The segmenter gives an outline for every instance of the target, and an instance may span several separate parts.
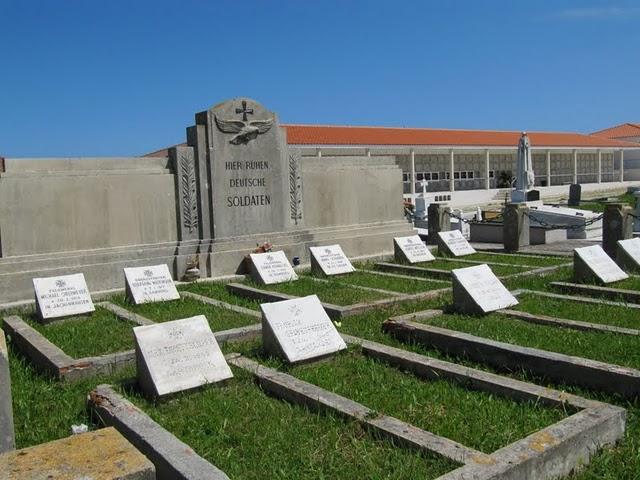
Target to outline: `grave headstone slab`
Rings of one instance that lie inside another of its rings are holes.
[[[179,299],[180,297],[174,283],[168,267],[166,264],[141,267],[124,268],[127,298],[132,301],[137,305],[147,303]]]
[[[445,254],[457,257],[464,256],[476,253],[475,249],[473,248],[459,230],[450,230],[452,231],[438,232],[438,247],[441,252]]]
[[[574,249],[574,280],[579,283],[589,283],[594,280],[600,283],[606,284],[626,279],[628,275],[611,259],[600,245],[593,245],[593,246],[578,248]]]
[[[153,325],[134,327],[134,334],[136,349],[136,358],[139,384],[148,396],[154,398],[212,383],[218,382],[234,377],[204,315]]]
[[[63,317],[94,312],[95,310],[83,273],[69,275],[43,278],[34,278],[33,281],[36,299],[36,307],[39,318],[44,322]]]
[[[486,264],[452,270],[452,279],[454,306],[456,311],[469,314],[482,314],[519,304],[517,300],[500,281]]]
[[[8,352],[4,333],[0,328],[0,423],[0,453],[10,451],[15,448],[15,443],[11,387]]]
[[[269,353],[280,356],[290,363],[301,362],[326,356],[347,348],[345,343],[325,311],[316,294],[310,296],[265,304],[261,304],[262,316],[262,332],[264,349]]]
[[[412,235],[414,236],[398,237],[394,237],[394,252],[395,260],[401,263],[411,263],[409,264],[433,261],[435,258],[431,252],[422,241],[418,235]]]
[[[251,264],[251,274],[255,281],[267,285],[281,283],[299,279],[283,251],[270,252],[254,254],[250,254]]]
[[[633,239],[620,240],[618,241],[617,256],[617,263],[623,268],[629,271],[636,272],[640,271],[640,238],[631,238]]]
[[[355,270],[351,263],[344,253],[340,245],[333,245],[314,247],[309,247],[311,254],[311,272],[329,276],[354,272]]]

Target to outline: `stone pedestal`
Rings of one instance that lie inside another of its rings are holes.
[[[568,207],[579,207],[581,200],[581,184],[571,184],[569,190],[569,194]]]
[[[612,259],[616,259],[617,249],[617,241],[632,238],[633,232],[633,218],[628,214],[632,212],[632,208],[620,203],[610,203],[605,206],[603,221],[603,249]]]
[[[451,222],[450,215],[451,209],[442,205],[443,204],[431,203],[428,208],[428,232],[427,243],[431,245],[436,245],[438,241],[438,232],[447,231],[451,231]]]
[[[0,455],[0,477],[4,480],[47,479],[58,479],[143,480],[156,480],[155,466],[113,427],[109,427],[95,431],[74,436]]]
[[[526,215],[529,210],[527,206],[523,204],[516,204],[512,203],[506,205],[503,215],[503,239],[504,249],[509,252],[516,252],[522,247],[530,244],[529,230],[530,226],[529,217]]]

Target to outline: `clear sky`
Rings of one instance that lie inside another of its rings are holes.
[[[184,129],[193,123],[193,114],[230,97],[250,96],[278,113],[282,123],[339,124],[481,129],[591,131],[628,121],[640,122],[640,4],[639,0],[601,1],[519,0],[355,1],[55,0],[0,0],[0,154],[7,156],[73,156],[138,155],[186,140]]]

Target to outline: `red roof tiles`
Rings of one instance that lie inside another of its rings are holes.
[[[592,135],[612,139],[622,139],[630,137],[640,137],[640,123],[625,123],[616,126],[605,129],[592,133]]]
[[[458,130],[438,129],[339,126],[338,126],[283,125],[287,132],[288,143],[295,145],[380,145],[397,146],[405,145],[436,146],[444,146],[517,147],[521,133],[517,131]],[[613,147],[638,146],[615,140],[569,132],[527,132],[533,147]]]

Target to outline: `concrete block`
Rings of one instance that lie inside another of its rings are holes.
[[[0,472],[3,480],[42,480],[46,479],[67,480],[156,480],[155,468],[151,462],[137,450],[114,428],[105,428],[95,431],[71,436],[66,438],[0,455]]]
[[[0,453],[9,451],[15,449],[15,440],[13,416],[11,386],[11,378],[10,374],[8,352],[4,332],[0,329],[0,384],[1,388],[0,393]]]

